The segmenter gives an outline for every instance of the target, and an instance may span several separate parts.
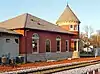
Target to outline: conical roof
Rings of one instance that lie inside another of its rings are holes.
[[[59,18],[56,23],[59,22],[66,22],[71,21],[80,22],[76,15],[75,15],[69,6],[70,5],[67,5],[64,11]]]

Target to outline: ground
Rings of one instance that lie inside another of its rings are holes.
[[[41,62],[31,63],[23,64],[19,64],[15,67],[7,66],[1,66],[0,64],[0,72],[11,71],[13,71],[27,68],[34,68],[38,67],[51,65],[60,64],[68,63],[77,62],[87,61],[94,60],[100,60],[100,57],[90,57],[88,58],[82,58],[69,60],[65,59],[67,60],[63,60],[52,62]]]

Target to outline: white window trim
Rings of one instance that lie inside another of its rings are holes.
[[[67,47],[68,50],[65,52],[69,52],[69,40],[66,40],[67,44],[68,44]]]
[[[38,39],[37,46],[37,52],[33,52],[33,47],[32,50],[32,54],[38,54],[39,52],[39,41]]]
[[[75,31],[78,31],[78,25],[76,25],[76,27]]]
[[[70,31],[74,31],[74,26],[73,24],[71,29],[71,25],[69,25]]]
[[[47,54],[51,53],[51,40],[50,39],[46,39],[45,42],[45,53],[47,53]],[[50,42],[50,52],[46,52],[46,40],[49,40]]]
[[[39,39],[37,39],[38,43],[37,41],[37,52],[33,52],[33,46],[32,49],[32,54],[38,54],[39,52]],[[36,34],[39,36],[37,33],[35,33],[32,35],[32,39],[33,39],[33,35]]]
[[[79,39],[70,39],[73,41],[77,41],[78,40],[79,42]]]

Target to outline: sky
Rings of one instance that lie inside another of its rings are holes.
[[[96,30],[100,30],[100,0],[1,0],[0,3],[0,21],[3,21],[16,16],[20,15],[24,13],[29,13],[33,15],[48,21],[52,23],[55,23],[56,21],[59,17],[66,7],[67,3],[67,1],[69,5],[73,11],[77,16],[81,22],[80,27],[81,31],[84,31],[84,26],[88,25],[92,27],[94,31]]]

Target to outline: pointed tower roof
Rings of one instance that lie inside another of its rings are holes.
[[[59,22],[63,22],[72,21],[79,22],[80,23],[79,19],[77,17],[73,12],[69,6],[68,3],[64,11],[59,18],[56,23]]]

